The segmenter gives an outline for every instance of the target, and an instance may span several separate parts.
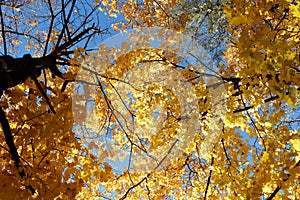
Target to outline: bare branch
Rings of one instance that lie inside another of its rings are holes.
[[[15,165],[20,171],[19,174],[21,177],[21,178],[25,177],[26,173],[25,175],[24,169],[20,169],[20,157],[18,153],[17,149],[14,143],[14,139],[12,134],[10,126],[2,107],[0,107],[0,121],[5,138],[6,143],[9,149],[10,154]],[[31,191],[32,194],[35,194],[35,191],[31,185],[26,185],[25,188]]]
[[[55,18],[51,3],[51,2],[52,1],[48,0],[49,9],[50,9],[51,18],[50,25],[48,31],[46,43],[44,50],[43,56],[46,56],[49,42],[51,35],[51,34],[53,27],[54,20]]]
[[[2,4],[0,4],[0,10],[1,24],[1,29],[3,42],[4,50],[4,54],[7,55],[7,49],[6,42],[5,31],[3,15],[2,10]]]
[[[6,144],[8,145],[11,156],[15,164],[15,166],[19,166],[20,162],[19,153],[18,155],[17,149],[14,143],[14,139],[12,134],[10,126],[2,107],[0,109],[0,121],[2,128],[2,129],[4,133]]]
[[[46,93],[43,89],[42,87],[36,78],[37,77],[33,77],[33,79],[37,87],[41,93],[44,98],[45,98],[46,102],[49,106],[49,107],[53,114],[56,114],[55,110],[48,97]]]
[[[123,197],[120,198],[120,200],[124,200],[128,195],[130,191],[134,189],[136,187],[140,185],[146,180],[147,180],[147,178],[151,175],[149,174],[141,180],[136,184],[130,187],[123,196]]]
[[[282,188],[278,186],[277,186],[275,190],[273,192],[267,199],[268,200],[272,200],[280,190]]]
[[[72,4],[70,10],[66,19],[64,19],[64,24],[60,34],[57,41],[56,45],[56,49],[58,48],[63,37],[65,30],[65,28],[66,30],[70,19],[70,18],[72,15],[73,10],[75,6],[76,0],[72,0]],[[63,13],[64,15],[65,4],[64,6],[63,0],[62,1],[62,7]]]
[[[212,170],[210,170],[209,175],[207,182],[204,196],[204,200],[208,199],[207,198],[208,189],[210,184],[210,182],[212,175]],[[214,157],[212,157],[211,163],[211,167],[213,165],[214,161]]]

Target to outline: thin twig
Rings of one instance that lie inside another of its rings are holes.
[[[33,77],[33,79],[37,87],[41,93],[44,98],[45,98],[46,102],[49,106],[49,107],[53,114],[56,114],[55,110],[53,106],[50,101],[50,100],[47,95],[45,91],[44,91],[42,87],[38,81],[36,77]]]
[[[207,195],[210,183],[210,182],[212,175],[212,168],[209,173],[209,176],[207,182],[204,196],[204,200],[208,199],[207,198]],[[214,161],[214,157],[212,157],[211,163],[211,167],[213,165]]]
[[[71,7],[68,14],[67,19],[64,19],[64,24],[60,34],[57,41],[55,51],[58,48],[63,37],[65,30],[66,29],[67,29],[69,21],[70,21],[70,17],[72,16],[73,10],[75,6],[76,0],[73,0],[72,3]],[[62,9],[64,9],[64,5],[62,5]]]
[[[8,52],[7,51],[6,40],[5,36],[5,32],[4,28],[5,29],[3,16],[2,9],[2,4],[0,4],[0,10],[1,24],[1,28],[3,43],[4,49],[4,53],[6,56]]]
[[[133,191],[133,189],[141,184],[146,180],[147,180],[147,179],[150,175],[149,173],[148,176],[145,177],[140,181],[136,184],[130,187],[123,196],[123,197],[120,198],[120,200],[124,200],[127,196],[132,189]]]
[[[47,52],[47,50],[50,39],[53,27],[55,17],[54,14],[52,7],[51,2],[52,1],[48,0],[49,7],[50,11],[51,17],[50,25],[48,31],[47,38],[44,50],[43,56],[46,56]]]

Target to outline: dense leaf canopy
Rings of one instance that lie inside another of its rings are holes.
[[[222,199],[300,199],[300,112],[299,107],[300,59],[299,44],[300,4],[291,0],[268,1],[210,0],[148,0],[138,1],[128,0],[120,1],[49,0],[45,1],[0,1],[0,87],[1,91],[0,108],[0,165],[0,199]]]

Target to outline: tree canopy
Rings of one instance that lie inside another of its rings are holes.
[[[48,0],[44,1],[0,1],[0,22],[1,26],[0,43],[0,108],[0,162],[2,167],[0,173],[0,199],[269,199],[300,199],[300,117],[299,95],[300,71],[299,34],[300,4],[295,1],[260,1],[190,0],[118,1]]]

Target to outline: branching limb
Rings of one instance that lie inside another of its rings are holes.
[[[280,190],[282,186],[277,186],[276,188],[272,193],[266,200],[272,200]],[[300,165],[300,159],[296,164],[296,165],[291,168],[294,168],[299,167]],[[283,182],[285,182],[289,180],[290,176],[290,174],[288,174],[288,177],[283,179]]]
[[[222,137],[221,141],[223,149],[224,152],[229,165],[230,167],[231,165],[231,161],[229,157],[224,143],[224,139]]]
[[[46,102],[49,106],[50,109],[53,114],[57,114],[56,113],[53,106],[50,101],[50,100],[47,95],[45,91],[43,89],[39,82],[36,78],[37,77],[33,77],[33,79],[37,87],[41,93],[44,98],[45,98]]]
[[[18,167],[20,163],[20,158],[18,153],[17,150],[16,146],[15,146],[13,137],[10,126],[2,107],[0,109],[0,121],[2,128],[2,129],[4,133],[6,143],[8,146],[10,154],[16,166]]]
[[[212,170],[210,170],[209,175],[207,182],[204,196],[204,200],[208,199],[207,198],[207,195],[210,183],[210,182],[212,175]],[[213,165],[214,161],[214,157],[212,157],[211,163],[211,167]]]
[[[145,177],[136,184],[130,187],[123,196],[123,197],[120,198],[120,200],[123,200],[128,196],[129,192],[135,188],[140,185],[146,180],[147,180],[147,179],[150,175],[149,173],[148,176]]]
[[[20,171],[19,174],[21,177],[22,178],[26,176],[26,175],[23,169],[20,169],[20,157],[17,151],[17,149],[14,143],[14,141],[10,126],[2,107],[0,107],[0,121],[5,138],[6,143],[9,149],[10,154],[15,165]],[[30,185],[26,185],[25,188],[29,190],[33,194],[35,194],[35,192],[34,188]]]
[[[233,111],[233,113],[236,113],[246,111],[255,107],[252,105],[248,106],[243,107],[245,108],[240,108]],[[264,100],[264,103],[270,102],[279,98],[279,96],[277,95],[273,96],[272,96]]]
[[[50,25],[48,30],[47,39],[45,45],[43,56],[46,56],[49,43],[49,42],[51,35],[53,27],[55,17],[51,2],[52,1],[48,0],[48,4],[51,16],[51,18]]]
[[[65,9],[66,5],[64,4],[63,0],[62,1],[62,9],[63,19],[64,17],[63,21],[64,21],[63,27],[58,38],[56,45],[56,47],[59,47],[61,41],[63,37],[65,30],[68,29],[68,25],[70,20],[71,15],[72,17],[73,10],[75,6],[76,0],[72,0],[72,4],[68,14],[67,18],[65,18]]]
[[[1,25],[2,38],[3,42],[4,54],[7,55],[7,50],[6,41],[5,32],[4,28],[5,29],[3,16],[2,9],[2,4],[0,4],[0,11]]]
[[[282,188],[278,186],[277,186],[275,190],[273,192],[267,199],[268,200],[272,200],[280,190]]]

